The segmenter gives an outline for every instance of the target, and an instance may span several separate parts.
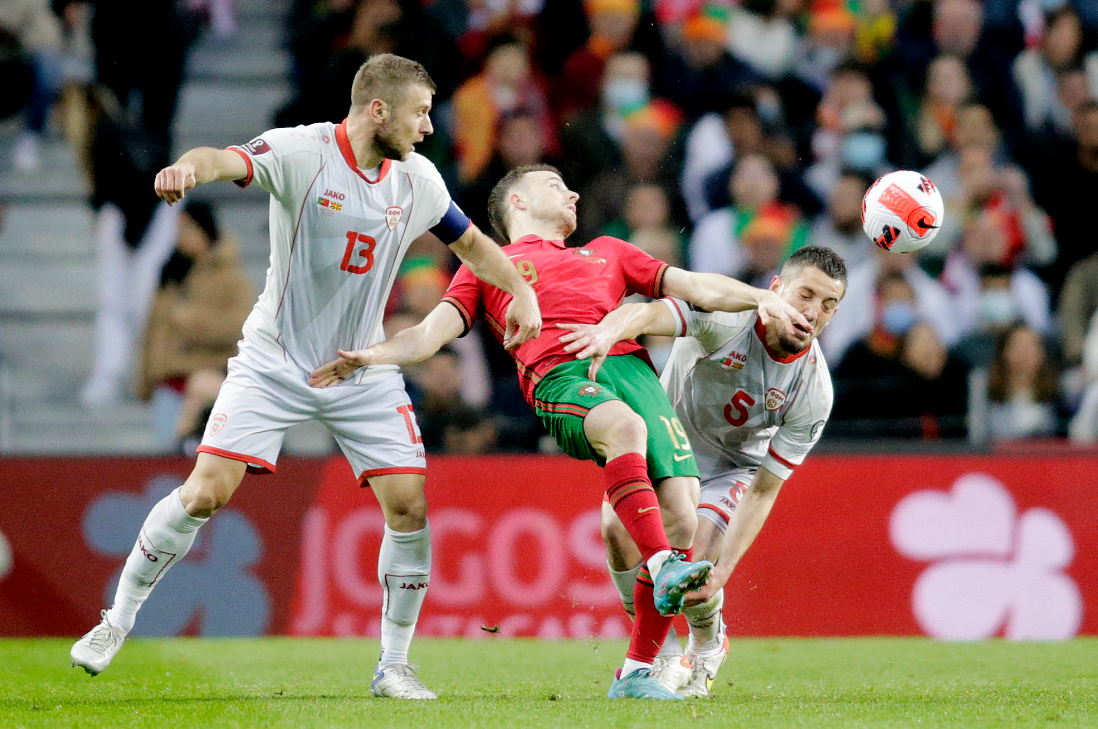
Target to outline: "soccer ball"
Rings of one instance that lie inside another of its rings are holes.
[[[927,177],[916,171],[901,170],[886,174],[871,185],[863,197],[861,215],[864,231],[877,246],[892,253],[909,253],[922,248],[932,241],[940,228],[944,214],[944,207],[941,195],[937,188]]]

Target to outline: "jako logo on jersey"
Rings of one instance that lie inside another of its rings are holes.
[[[386,223],[390,231],[394,231],[402,216],[403,212],[402,207],[398,206],[391,206],[385,209]]]
[[[325,197],[333,198],[336,200],[342,201],[346,198],[344,194],[330,189],[326,189],[324,193]]]
[[[767,392],[764,401],[765,410],[772,411],[777,410],[783,406],[788,395],[776,388],[770,388]]]
[[[210,435],[216,435],[223,427],[227,420],[227,415],[223,413],[218,413],[213,416],[210,421]]]
[[[747,359],[746,355],[738,352],[733,351],[719,363],[726,369],[742,370]]]
[[[256,138],[245,144],[241,145],[241,148],[250,154],[254,156],[260,155],[269,152],[271,149],[268,143],[261,138]]]
[[[418,590],[425,589],[429,586],[429,582],[409,582],[405,583],[401,583],[400,588],[403,589]]]

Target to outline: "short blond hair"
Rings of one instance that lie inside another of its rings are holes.
[[[410,85],[417,84],[424,86],[434,93],[437,87],[424,67],[416,61],[392,54],[385,53],[372,56],[358,69],[353,82],[351,93],[351,108],[366,107],[373,99],[380,99],[390,105],[398,103],[403,97],[404,92]]]

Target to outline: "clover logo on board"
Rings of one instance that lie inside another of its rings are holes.
[[[1019,515],[1012,495],[999,481],[985,474],[968,474],[956,480],[950,493],[930,490],[910,494],[896,505],[889,520],[892,546],[909,559],[931,562],[915,582],[912,599],[915,617],[928,636],[950,640],[977,640],[1001,635],[1011,640],[1054,640],[1071,638],[1078,632],[1082,619],[1083,604],[1080,590],[1072,578],[1063,573],[1074,557],[1074,541],[1065,523],[1050,509],[1032,508]]]

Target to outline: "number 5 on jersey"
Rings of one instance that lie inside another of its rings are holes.
[[[346,232],[347,244],[340,268],[354,274],[365,274],[371,269],[374,263],[373,255],[376,244],[376,240],[370,236],[352,231]],[[365,259],[364,264],[351,263],[360,259]]]
[[[738,390],[733,396],[729,404],[725,406],[723,413],[727,422],[734,426],[741,426],[745,424],[749,417],[749,413],[747,407],[755,404],[756,400],[742,390]]]

